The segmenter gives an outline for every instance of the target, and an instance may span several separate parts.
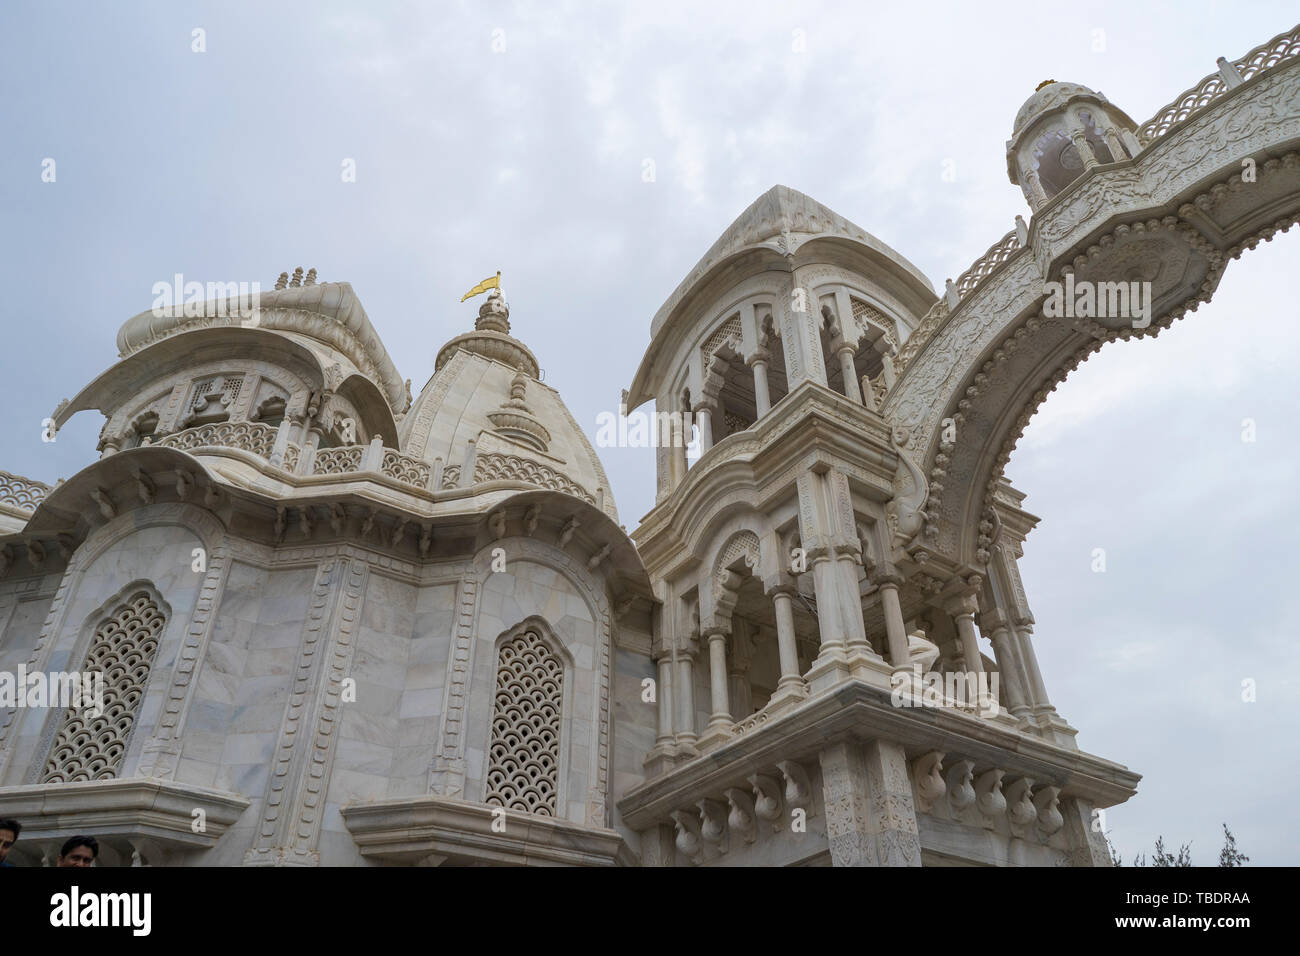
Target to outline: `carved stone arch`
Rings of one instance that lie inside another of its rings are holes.
[[[226,525],[216,514],[198,505],[179,502],[131,507],[130,499],[121,505],[122,513],[90,533],[73,557],[81,568],[88,567],[112,545],[138,531],[159,526],[177,526],[193,532],[210,554],[224,543],[226,536]]]
[[[159,417],[159,426],[163,426],[162,420],[166,402],[172,391],[170,383],[167,388],[153,393],[147,400],[118,409],[106,422],[102,431],[102,436],[112,441],[120,443],[135,432],[142,419],[151,414]]]
[[[453,653],[462,648],[467,655],[466,671],[456,671],[448,685],[442,736],[446,742],[448,718],[462,720],[467,689],[464,685],[474,652],[473,634],[478,630],[481,603],[476,598],[482,583],[491,572],[492,550],[497,547],[505,548],[508,568],[515,561],[528,561],[564,576],[584,598],[590,610],[595,629],[595,657],[592,662],[596,691],[591,716],[595,728],[587,771],[590,784],[587,796],[586,824],[609,827],[609,763],[611,708],[610,689],[613,683],[613,631],[611,607],[603,582],[568,552],[533,538],[513,536],[487,543],[474,557],[470,572],[462,586],[462,601],[468,598],[472,611],[453,647]],[[443,756],[454,757],[463,755],[459,745],[449,751],[444,743]]]
[[[732,343],[731,347],[733,351],[740,352],[743,335],[739,312],[732,309],[727,315],[706,337],[701,345],[701,352],[706,365],[713,357],[724,343]]]
[[[1276,66],[1239,89],[1204,106],[1193,118],[1171,124],[1159,139],[1125,163],[1097,165],[1083,172],[1035,216],[1025,254],[1010,256],[932,325],[908,342],[910,363],[889,395],[885,414],[910,434],[910,447],[925,459],[926,474],[945,489],[931,508],[938,518],[936,549],[956,560],[980,564],[986,498],[1030,413],[1072,369],[1107,341],[1150,335],[1211,297],[1226,262],[1294,224],[1300,215],[1300,157],[1283,152],[1300,131],[1300,119],[1287,107],[1300,95],[1300,59]],[[1127,328],[1085,317],[1040,319],[1047,281],[1060,281],[1068,270],[1078,279],[1106,282],[1144,278],[1128,275],[1135,245],[1159,240],[1188,262],[1183,274],[1152,282],[1152,304],[1147,328]],[[1240,188],[1243,159],[1268,155],[1256,183]],[[936,436],[944,417],[957,421],[957,439],[952,450],[942,449]]]
[[[493,643],[495,664],[493,680],[494,694],[484,776],[484,803],[516,811],[555,818],[564,818],[571,743],[572,706],[576,669],[573,657],[542,616],[532,615],[500,634]]]
[[[761,561],[761,544],[757,534],[746,528],[733,533],[719,549],[712,565],[710,580],[714,604],[715,624],[720,625],[723,618],[729,618],[738,597],[738,591],[746,576],[757,575]]]
[[[159,675],[157,656],[173,614],[172,607],[150,580],[136,578],[83,617],[67,662],[80,673],[99,671],[103,679],[104,712],[97,716],[69,708],[51,707],[42,724],[36,754],[29,766],[27,783],[80,781],[118,777],[127,756],[149,683]]]
[[[80,591],[86,570],[106,551],[119,541],[141,530],[155,526],[174,525],[185,528],[196,534],[209,553],[209,570],[213,568],[216,557],[224,552],[225,526],[211,513],[195,505],[175,503],[145,506],[124,512],[92,532],[70,558],[27,663],[28,673],[47,669],[55,635],[63,632],[70,607],[69,599]],[[0,729],[0,780],[2,780],[8,756],[9,740],[19,709],[11,708],[4,714]]]

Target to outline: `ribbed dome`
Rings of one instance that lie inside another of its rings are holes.
[[[501,294],[495,290],[482,306],[473,331],[455,337],[439,350],[435,372],[399,425],[401,444],[406,453],[431,463],[441,457],[444,466],[442,490],[471,489],[497,481],[523,481],[579,497],[596,505],[614,520],[618,519],[607,476],[591,443],[555,390],[539,381],[536,359],[523,343],[509,334],[509,311]],[[474,475],[463,474],[474,441]]]
[[[1104,100],[1099,94],[1087,87],[1079,84],[1064,82],[1050,81],[1030,97],[1020,109],[1015,118],[1013,136],[1041,114],[1064,106],[1071,97],[1082,95]]]

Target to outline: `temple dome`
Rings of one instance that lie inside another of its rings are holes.
[[[475,494],[507,495],[515,492],[493,489],[491,482],[522,481],[585,499],[617,522],[617,513],[607,477],[594,448],[556,390],[541,382],[538,362],[526,345],[509,334],[509,307],[500,291],[494,289],[480,308],[474,331],[453,338],[439,350],[433,374],[398,427],[405,453],[432,463],[442,459],[444,479],[440,490],[464,489]],[[463,474],[472,460],[473,475]]]
[[[1106,103],[1105,97],[1081,84],[1053,81],[1046,83],[1027,99],[1016,115],[1013,130],[1013,136],[1042,114],[1063,107],[1070,99],[1081,96],[1093,98]]]

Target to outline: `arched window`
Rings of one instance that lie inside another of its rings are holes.
[[[150,411],[138,417],[132,425],[125,444],[127,448],[138,447],[152,443],[160,420],[158,414]]]
[[[528,813],[557,817],[564,664],[536,627],[528,627],[503,641],[498,652],[497,677],[488,765],[486,803]]]
[[[147,590],[140,589],[119,605],[96,627],[81,673],[103,675],[103,711],[97,714],[92,707],[69,707],[55,740],[40,782],[76,782],[114,778],[119,771],[165,624],[165,614]]]
[[[284,419],[286,412],[286,398],[276,395],[268,398],[259,405],[253,417],[253,419],[271,427],[278,427]]]

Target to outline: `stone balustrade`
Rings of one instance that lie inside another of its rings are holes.
[[[1151,119],[1139,126],[1137,136],[1141,146],[1146,147],[1174,127],[1202,111],[1229,91],[1254,77],[1300,56],[1300,25],[1253,49],[1232,63],[1220,58],[1218,71],[1206,77],[1162,109]],[[905,369],[954,310],[991,275],[1024,245],[1017,230],[1012,230],[975,261],[925,315],[900,350],[896,365],[899,370]]]
[[[259,422],[219,422],[189,428],[166,436],[158,440],[155,444],[184,451],[191,451],[199,448],[214,447],[232,448],[249,452],[260,457],[269,458],[274,445],[277,432],[276,428]]]
[[[1204,78],[1197,84],[1177,97],[1148,121],[1140,125],[1138,132],[1139,141],[1144,147],[1167,133],[1171,128],[1195,115],[1232,89],[1252,78],[1300,55],[1300,25],[1253,49],[1244,56],[1230,63],[1220,57],[1218,71]]]
[[[52,490],[51,487],[41,482],[0,470],[0,506],[16,512],[31,513]]]
[[[733,854],[763,853],[753,846],[787,829],[797,833],[823,830],[832,837],[844,821],[830,818],[808,825],[822,816],[844,817],[844,807],[827,803],[825,772],[818,788],[814,769],[799,761],[783,760],[750,773],[740,781],[670,811],[677,851],[694,865],[708,864]],[[1065,851],[1061,838],[1053,839],[1066,823],[1060,808],[1062,789],[1053,783],[1035,780],[1022,770],[1003,768],[963,754],[950,755],[938,750],[923,753],[909,762],[906,785],[914,813],[1006,833],[1029,844]]]
[[[307,448],[286,440],[279,468],[288,473],[315,476],[340,476],[367,473],[378,473],[407,486],[431,490],[432,465],[384,445],[379,437],[367,445],[348,445],[329,448]],[[202,449],[231,448],[245,451],[273,461],[279,429],[259,422],[223,422],[189,428],[162,438],[155,444],[190,452]]]
[[[896,363],[896,369],[903,370],[921,350],[924,345],[942,325],[952,311],[1002,265],[1023,247],[1017,230],[1013,229],[996,242],[965,271],[959,277],[946,295],[941,296],[926,314],[901,348]]]
[[[474,456],[473,484],[499,480],[517,481],[552,490],[560,491],[580,498],[594,505],[597,500],[581,486],[566,476],[547,465],[514,455],[490,453],[485,453]],[[443,472],[441,488],[446,489],[461,487],[462,469],[458,466],[449,466]]]

